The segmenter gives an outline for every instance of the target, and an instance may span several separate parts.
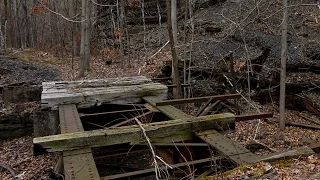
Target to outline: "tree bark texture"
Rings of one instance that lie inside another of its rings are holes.
[[[177,99],[180,98],[181,94],[181,85],[179,72],[178,65],[178,59],[174,43],[174,41],[172,29],[171,10],[171,0],[166,0],[167,10],[168,27],[168,31],[170,42],[172,57],[172,74],[173,84],[177,86],[174,88],[173,89],[173,97]]]

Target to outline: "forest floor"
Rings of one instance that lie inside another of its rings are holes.
[[[271,47],[271,55],[263,66],[262,76],[268,77],[274,71],[279,64],[280,45],[280,35],[281,13],[272,14],[281,8],[278,1],[262,1],[261,7],[268,6],[260,11],[260,23],[251,23],[256,21],[253,15],[243,13],[244,17],[234,17],[238,11],[238,1],[227,1],[226,3],[220,4],[201,10],[195,14],[194,20],[196,27],[193,49],[187,46],[189,50],[183,49],[184,45],[178,47],[180,51],[179,57],[190,57],[190,52],[194,59],[192,63],[198,66],[211,68],[216,66],[225,55],[233,51],[237,60],[250,59],[260,54],[263,47]],[[91,58],[91,70],[83,79],[89,79],[132,76],[143,75],[149,77],[156,77],[160,75],[163,62],[171,60],[170,50],[168,45],[158,52],[167,40],[165,26],[158,30],[150,32],[146,35],[148,45],[145,51],[143,45],[143,35],[133,36],[128,46],[130,50],[124,58],[114,58],[109,66],[99,55]],[[4,84],[22,82],[38,83],[42,81],[61,80],[78,80],[79,58],[63,58],[55,57],[48,52],[31,49],[9,49],[6,56],[0,57],[0,85]],[[263,144],[267,147],[254,153],[260,155],[292,149],[314,143],[320,143],[320,130],[288,126],[281,132],[277,123],[273,123],[263,120],[244,122],[237,122],[235,132],[225,135],[245,146],[253,140]],[[291,27],[289,34],[289,51],[290,57],[289,62],[319,63],[320,56],[319,43],[319,24],[320,15],[318,7],[310,7],[304,6],[292,8]],[[54,164],[54,158],[50,155],[32,157],[32,136],[22,137],[23,138],[9,139],[0,143],[0,162],[9,166],[23,179],[48,179],[48,173]],[[226,179],[249,179],[253,175],[271,165],[275,172],[275,179],[320,179],[320,155],[316,154],[305,157],[300,157],[268,163],[263,162],[256,165],[236,169],[222,178]],[[240,104],[244,107],[242,113],[259,112],[274,112],[274,119],[278,121],[279,117],[277,102],[262,104],[250,100],[251,105],[242,99]],[[302,115],[319,121],[319,117],[306,110],[288,110],[286,114],[286,121],[295,122],[310,125],[318,125],[305,119]],[[219,80],[211,77],[207,79],[194,79],[194,84],[201,85],[194,89],[194,93],[197,88],[207,92],[216,93],[217,85]],[[320,75],[313,73],[288,73],[288,82],[306,82],[320,79]],[[313,88],[302,93],[319,105],[320,101],[319,87],[316,84]],[[236,24],[230,24],[230,20],[236,22],[247,17],[243,31],[236,31],[232,37],[230,33]],[[209,33],[204,30],[209,25],[222,27],[222,31],[214,34]],[[0,179],[10,179],[10,172],[0,169]],[[242,12],[249,12],[251,5],[242,6]],[[308,0],[303,3],[315,3],[317,0]],[[183,40],[183,33],[179,33],[179,40]],[[5,107],[1,103],[0,112],[4,111]],[[290,3],[299,3],[299,0],[294,0]],[[242,48],[244,43],[248,43],[246,48]],[[197,92],[193,96],[203,95]],[[182,22],[179,28],[183,30]],[[211,12],[225,12],[220,14]],[[190,25],[190,20],[185,23]]]

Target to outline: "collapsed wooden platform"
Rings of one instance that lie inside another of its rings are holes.
[[[157,83],[153,83],[148,79],[144,77],[132,77],[126,78],[69,82],[58,82],[46,83],[46,90],[43,94],[43,107],[53,109],[58,108],[59,112],[60,134],[34,138],[35,153],[40,154],[46,152],[62,152],[62,160],[66,179],[100,179],[115,179],[124,177],[135,176],[154,172],[154,168],[135,171],[100,177],[91,149],[95,147],[100,147],[121,144],[129,144],[139,146],[146,146],[145,137],[141,135],[141,128],[143,128],[146,134],[150,139],[153,145],[157,147],[175,147],[179,146],[198,147],[209,147],[218,152],[215,155],[211,154],[204,158],[185,162],[176,162],[170,163],[173,168],[180,168],[186,166],[207,163],[218,160],[227,159],[238,165],[249,164],[259,161],[262,157],[259,157],[237,143],[226,137],[219,132],[236,128],[233,124],[237,121],[272,117],[272,113],[257,114],[249,115],[234,115],[229,113],[195,117],[191,116],[171,105],[177,104],[208,101],[207,104],[213,100],[223,100],[236,98],[240,98],[240,95],[221,95],[206,97],[200,97],[192,99],[186,99],[163,101],[167,93],[167,87]],[[112,111],[106,109],[101,112],[89,113],[80,109],[84,107],[95,107],[107,103],[116,103],[126,104],[139,103],[132,105],[133,109]],[[99,121],[94,121],[97,116],[114,114],[118,114],[135,111],[138,115],[120,122],[112,122],[112,119],[106,121],[108,125],[104,125]],[[136,120],[143,120],[140,118],[153,116],[156,112],[160,118],[157,122],[147,122],[140,126],[134,125]],[[92,130],[85,130],[83,123],[96,128]],[[203,143],[190,143],[196,138],[201,139]],[[80,113],[77,111],[82,111],[85,113]],[[117,154],[124,154],[120,152]]]

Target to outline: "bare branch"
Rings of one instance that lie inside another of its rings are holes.
[[[55,11],[54,11],[48,7],[39,0],[37,0],[42,6],[50,12],[57,15],[70,22],[79,23],[81,23],[87,20],[88,19],[80,20],[82,21],[72,20],[72,18],[65,17],[64,15]]]
[[[98,3],[93,0],[90,0],[92,3],[98,6],[107,7],[113,7],[118,5],[110,5],[102,4]]]

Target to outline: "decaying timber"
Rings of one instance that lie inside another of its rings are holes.
[[[134,144],[143,142],[146,138],[140,135],[141,129],[138,125],[130,125],[132,126],[127,126],[110,129],[87,131],[42,137],[34,138],[34,147],[40,149],[34,149],[37,151],[43,149],[47,149],[50,151],[60,151],[76,149],[87,147],[97,147],[128,143]],[[148,136],[154,143],[161,142],[165,139],[169,142],[188,140],[190,138],[182,135],[182,134],[193,132],[201,131],[216,128],[214,129],[219,129],[223,127],[227,127],[235,121],[234,114],[227,113],[221,114],[198,117],[188,117],[188,118],[144,124],[143,126]]]
[[[43,89],[41,99],[41,109],[57,109],[58,105],[69,104],[76,104],[77,108],[82,108],[100,105],[102,103],[133,103],[140,102],[141,97],[148,95],[156,96],[160,98],[166,98],[168,88],[160,83],[154,83],[149,79],[143,76],[139,76],[135,77],[113,78],[106,79],[102,79],[79,81],[68,81],[46,82],[42,82]]]
[[[303,156],[308,156],[314,154],[314,151],[309,147],[302,147],[298,148],[281,152],[272,153],[272,154],[265,155],[259,158],[259,161],[275,161],[281,159],[285,159]]]

